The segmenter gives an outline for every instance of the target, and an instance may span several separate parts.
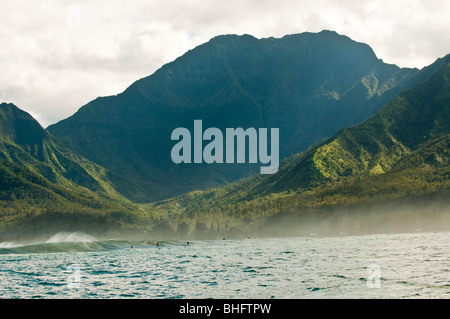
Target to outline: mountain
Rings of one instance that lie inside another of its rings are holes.
[[[120,194],[136,202],[148,202],[165,199],[195,190],[202,190],[223,185],[258,172],[260,164],[174,164],[171,158],[171,150],[175,143],[171,139],[171,132],[177,128],[188,128],[192,133],[194,120],[202,120],[204,128],[215,127],[225,132],[225,128],[279,128],[281,160],[303,151],[313,144],[343,129],[361,122],[390,102],[400,93],[412,88],[426,80],[439,69],[444,61],[440,60],[423,70],[403,68],[388,64],[378,59],[370,47],[330,31],[307,33],[286,36],[282,38],[257,39],[248,35],[239,36],[233,35],[218,36],[163,67],[150,76],[137,81],[122,93],[115,96],[98,98],[84,106],[73,116],[49,127],[48,131],[75,152],[106,169],[107,178]]]
[[[136,215],[136,211],[131,204],[114,191],[109,185],[106,179],[105,169],[73,153],[58,141],[50,134],[30,115],[12,104],[2,103],[0,107],[0,231],[2,235],[26,236],[35,232],[56,231],[62,228],[66,230],[72,229],[77,230],[82,224],[84,229],[94,229],[98,231],[112,226],[119,228],[123,220],[131,221]]]
[[[286,160],[277,174],[266,176],[259,175],[208,191],[191,193],[154,204],[151,208],[166,213],[166,219],[175,218],[177,227],[186,231],[210,231],[255,228],[274,225],[284,218],[288,221],[281,226],[281,233],[287,233],[287,229],[304,226],[304,231],[310,233],[322,225],[328,216],[326,228],[335,234],[351,225],[353,230],[371,227],[372,231],[383,224],[383,231],[391,228],[412,230],[432,225],[436,229],[450,229],[449,209],[450,205],[450,55],[443,59],[442,67],[425,82],[401,94],[377,113],[362,123],[342,130],[330,138]]]
[[[400,94],[394,101],[363,123],[354,127],[344,129],[323,144],[309,151],[292,164],[289,170],[274,178],[275,182],[264,188],[266,192],[283,191],[301,186],[306,188],[326,182],[338,180],[343,177],[364,174],[377,175],[386,173],[397,166],[400,159],[416,151],[428,142],[438,139],[446,139],[450,131],[450,84],[449,80],[450,68],[450,56],[444,59],[445,63],[441,69],[427,81],[411,90]]]
[[[78,156],[66,147],[50,134],[30,115],[12,104],[6,104],[0,104],[0,157],[5,160],[11,161],[24,167],[28,167],[35,171],[51,182],[60,184],[69,187],[74,187],[80,185],[92,191],[113,195],[114,191],[103,179],[106,175],[103,168]]]
[[[450,187],[449,148],[450,60],[448,56],[421,70],[400,68],[380,61],[368,46],[332,32],[326,31],[315,34],[310,33],[258,40],[250,36],[220,36],[198,47],[149,76],[136,82],[120,95],[96,99],[62,122],[45,129],[27,113],[12,104],[0,104],[0,240],[50,235],[59,231],[81,231],[99,233],[141,234],[173,238],[191,234],[215,234],[249,230],[260,231],[278,224],[281,233],[301,224],[307,233],[324,225],[334,232],[345,224],[361,229],[374,226],[374,221],[390,224],[394,220],[411,228],[426,216],[436,224],[450,226],[448,215],[440,213],[448,210]],[[257,174],[261,164],[174,164],[170,157],[172,145],[171,134],[175,128],[185,127],[192,131],[194,120],[203,120],[204,128],[279,128],[282,165],[277,173],[270,175]],[[367,213],[376,206],[373,214]]]

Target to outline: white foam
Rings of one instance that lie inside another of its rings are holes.
[[[4,243],[0,243],[0,248],[11,248],[15,247],[20,246],[19,244],[12,242],[2,242]]]
[[[54,235],[49,239],[45,242],[47,243],[51,243],[70,242],[89,242],[96,241],[96,238],[92,236],[85,234],[81,232],[76,232],[72,233],[66,232],[61,232]]]

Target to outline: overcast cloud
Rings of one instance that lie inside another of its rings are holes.
[[[130,0],[126,1],[112,0],[1,0],[0,8],[0,100],[13,103],[32,114],[44,127],[71,115],[85,104],[99,96],[114,95],[120,93],[136,80],[151,74],[164,64],[173,60],[187,51],[217,35],[224,34],[250,34],[259,38],[305,32],[316,32],[326,29],[335,31],[372,47],[379,58],[403,67],[424,67],[450,52],[450,0],[242,0]]]

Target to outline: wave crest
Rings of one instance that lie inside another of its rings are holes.
[[[92,242],[97,240],[95,237],[85,234],[81,232],[76,232],[72,233],[66,232],[61,232],[54,235],[45,242],[48,243],[54,243],[75,242]]]
[[[46,241],[37,243],[18,244],[13,242],[8,242],[0,243],[0,255],[11,254],[29,254],[52,253],[71,253],[82,252],[107,251],[121,249],[129,249],[132,247],[138,247],[151,246],[158,247],[162,242],[152,241],[139,241],[117,240],[99,240],[92,236],[79,232],[72,233],[62,232],[54,235]],[[168,244],[176,244],[175,242],[163,242]]]

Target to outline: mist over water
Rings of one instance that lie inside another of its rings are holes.
[[[0,245],[0,299],[19,298],[72,298],[121,298],[263,298],[450,298],[450,217],[448,206],[430,205],[423,207],[411,204],[398,206],[382,205],[366,210],[339,210],[278,216],[276,220],[266,220],[268,227],[219,236],[200,240],[197,233],[185,238],[120,238],[98,236],[81,232],[55,232],[35,239],[3,241]]]
[[[276,237],[285,236],[295,237],[300,236],[309,236],[313,235],[320,236],[359,235],[390,234],[424,232],[450,232],[450,206],[447,202],[417,201],[391,203],[393,202],[380,203],[366,207],[341,207],[320,209],[282,214],[268,221],[262,231],[252,233],[256,236],[263,236],[269,234]]]
[[[82,234],[60,234],[52,237],[52,242],[12,248],[0,248],[0,298],[229,298],[450,298],[450,253],[449,248],[450,232],[431,233],[414,233],[353,236],[320,237],[219,239],[215,240],[165,242],[139,241],[90,241]],[[55,242],[57,238],[64,239],[77,239],[85,241]]]

